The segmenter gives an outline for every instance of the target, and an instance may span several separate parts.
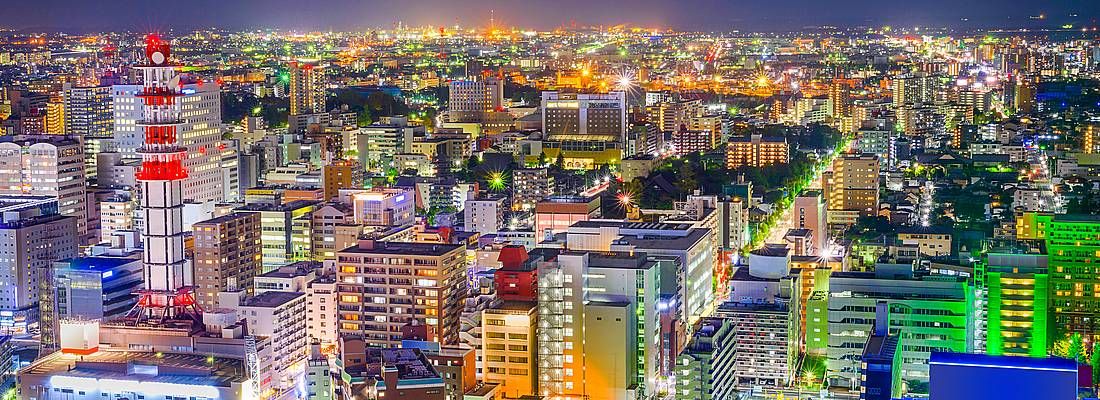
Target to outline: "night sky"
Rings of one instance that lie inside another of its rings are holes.
[[[399,21],[416,26],[426,24],[437,25],[488,26],[490,10],[494,10],[498,25],[548,29],[575,23],[579,26],[629,23],[639,26],[714,31],[795,29],[810,25],[945,26],[957,28],[1055,26],[1067,23],[1096,25],[1100,19],[1100,0],[709,0],[403,0],[143,0],[1,0],[0,5],[0,26],[24,29],[78,31],[101,30],[122,30],[145,31],[204,27],[247,28],[272,28],[306,30],[361,30],[392,27]],[[1029,20],[1029,15],[1047,15],[1044,21]]]

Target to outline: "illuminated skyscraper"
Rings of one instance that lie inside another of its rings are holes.
[[[296,61],[289,63],[289,71],[290,115],[298,115],[320,113],[325,112],[325,68],[317,64]]]
[[[112,137],[114,125],[113,102],[110,86],[82,87],[75,87],[66,83],[62,92],[63,108],[61,112],[65,133],[83,138],[84,145],[85,162],[89,179],[96,179],[96,155],[103,151],[111,151],[102,144]]]

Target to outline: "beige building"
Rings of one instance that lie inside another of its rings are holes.
[[[915,245],[919,250],[920,255],[925,256],[934,257],[950,255],[952,251],[952,237],[951,230],[946,228],[926,226],[913,227],[903,228],[898,231],[898,241],[905,245]]]
[[[320,113],[325,112],[325,69],[321,66],[311,63],[294,61],[289,64],[289,75],[290,115],[298,115]]]
[[[727,146],[727,168],[734,169],[744,166],[761,167],[777,164],[785,164],[789,162],[789,149],[785,137],[765,137],[761,135],[752,135],[748,137],[736,138],[731,139]]]
[[[224,291],[243,290],[249,294],[253,293],[253,280],[261,271],[261,226],[259,213],[233,213],[193,224],[194,240],[194,276],[198,302],[205,309],[211,309],[218,306],[218,293]]]
[[[459,321],[466,289],[466,265],[465,246],[458,245],[361,240],[356,246],[337,252],[337,286],[339,313],[339,334],[361,337],[371,346],[394,347],[400,345],[402,328],[410,324],[427,325],[432,340],[445,344],[458,343]]]
[[[536,394],[537,386],[537,343],[536,332],[538,315],[537,303],[531,302],[512,301],[502,303],[500,306],[484,310],[482,314],[482,349],[483,381],[500,384],[502,393],[509,398],[519,398],[523,396]]]
[[[823,190],[826,197],[828,213],[828,224],[851,224],[860,216],[874,216],[877,212],[879,201],[879,183],[880,161],[877,155],[870,154],[846,155],[838,157],[833,161],[832,171],[823,174]]]

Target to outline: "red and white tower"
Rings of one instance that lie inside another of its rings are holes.
[[[185,262],[182,208],[183,201],[182,186],[188,173],[183,164],[187,150],[180,146],[178,131],[182,124],[180,98],[180,77],[170,60],[170,44],[154,34],[146,36],[146,64],[134,67],[143,73],[143,90],[138,96],[143,102],[142,120],[138,124],[144,132],[144,141],[140,150],[142,166],[135,176],[141,187],[140,207],[145,226],[143,234],[144,253],[143,257],[145,288],[138,292],[139,302],[127,317],[151,322],[184,319],[196,320],[200,313],[191,287],[193,280],[191,267]]]

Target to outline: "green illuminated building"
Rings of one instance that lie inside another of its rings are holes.
[[[1049,307],[1049,316],[1051,325],[1067,332],[1077,332],[1100,339],[1100,325],[1097,320],[1100,315],[1100,217],[1024,213],[1017,221],[1017,236],[1021,239],[1033,239],[1045,241],[1047,256]]]
[[[974,336],[974,292],[965,278],[941,276],[915,276],[910,266],[899,264],[878,264],[875,272],[836,272],[830,277],[829,291],[816,291],[807,303],[807,353],[826,355],[826,383],[831,386],[858,389],[860,380],[861,359],[875,315],[876,304],[880,301],[886,302],[889,313],[889,333],[900,338],[900,379],[906,382],[909,392],[925,393],[929,372],[927,362],[932,352],[969,352],[973,350]]]
[[[985,321],[985,351],[991,355],[1013,355],[1046,357],[1048,347],[1049,277],[1047,273],[1047,256],[1039,254],[1023,254],[989,253],[985,263],[978,263],[975,267],[975,285],[979,295],[984,294],[981,310]]]

